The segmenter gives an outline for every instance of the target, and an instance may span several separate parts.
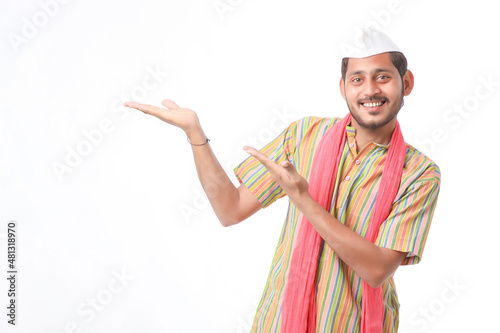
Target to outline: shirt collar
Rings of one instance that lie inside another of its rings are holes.
[[[347,126],[346,124],[346,132],[348,137],[352,137],[353,140],[355,137],[355,128],[351,126],[350,127],[350,122]],[[383,148],[388,149],[390,145],[390,143],[386,145],[376,143],[376,142],[371,141],[370,143],[371,143],[379,147]]]

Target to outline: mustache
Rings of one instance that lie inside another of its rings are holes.
[[[387,102],[390,100],[386,97],[380,96],[372,96],[364,99],[360,99],[356,102],[360,103],[377,102]]]

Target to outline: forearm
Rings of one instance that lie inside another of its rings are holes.
[[[374,244],[347,227],[316,202],[313,198],[308,195],[304,195],[302,199],[297,201],[297,207],[308,219],[318,233],[340,258],[344,262],[352,269],[366,282],[373,287],[377,287],[381,284],[394,273],[406,255],[405,253],[382,248]]]
[[[233,225],[239,202],[239,192],[221,166],[211,148],[209,143],[200,146],[192,145],[193,155],[199,179],[215,213],[223,226]],[[186,133],[191,143],[198,144],[206,142],[206,137],[200,125],[191,132]]]
[[[197,115],[193,110],[179,107],[176,103],[168,99],[164,99],[161,104],[166,108],[160,108],[152,105],[142,104],[131,101],[125,103],[124,105],[141,111],[145,113],[156,117],[174,126],[181,128],[186,134],[192,144],[193,153],[198,176],[203,187],[214,210],[222,225],[227,226],[238,222],[252,213],[257,210],[260,206],[259,202],[254,198],[245,201],[245,194],[248,196],[244,189],[240,192],[233,184],[217,160],[210,146],[206,141],[206,137],[202,129]],[[246,203],[251,200],[251,205]],[[240,194],[242,191],[244,195]]]

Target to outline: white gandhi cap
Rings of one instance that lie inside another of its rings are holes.
[[[378,54],[388,52],[402,52],[396,44],[386,35],[380,31],[373,28],[363,30],[361,38],[362,47],[358,48],[352,48],[343,56],[346,58],[364,58]]]

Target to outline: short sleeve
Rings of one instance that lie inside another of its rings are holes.
[[[436,164],[432,164],[423,174],[408,186],[404,193],[393,205],[390,215],[381,225],[376,243],[379,246],[403,252],[408,252],[408,256],[403,260],[402,265],[410,265],[419,263],[421,259],[436,205],[440,187],[440,171]]]
[[[244,184],[259,201],[264,208],[266,208],[278,199],[286,195],[280,186],[273,180],[268,171],[259,161],[251,156],[234,168],[234,172],[240,184]],[[294,149],[297,126],[298,120],[288,126],[284,131],[273,140],[259,150],[266,155],[276,163],[278,164],[286,160],[291,160]]]

